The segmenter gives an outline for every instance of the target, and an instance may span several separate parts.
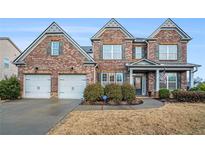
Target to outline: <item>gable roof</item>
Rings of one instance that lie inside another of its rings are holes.
[[[14,64],[22,64],[23,59],[30,53],[32,48],[41,41],[41,40],[45,35],[50,34],[62,34],[68,39],[70,43],[78,49],[90,62],[95,63],[94,59],[80,47],[80,45],[73,39],[55,22],[53,22],[44,32],[39,35],[39,37],[34,40],[20,55],[14,60]]]
[[[21,51],[12,40],[8,37],[0,37],[0,40],[8,40],[19,52],[20,54],[21,52]]]
[[[159,65],[159,64],[155,62],[148,59],[142,58],[144,59],[139,60],[135,62],[130,63],[129,66],[142,65]]]
[[[161,30],[175,30],[181,35],[182,39],[187,40],[188,40],[188,41],[192,39],[189,35],[182,30],[174,21],[169,18],[163,23],[163,24],[159,26],[159,28],[154,31],[148,38],[149,39],[154,39],[155,35]]]
[[[111,19],[97,32],[91,39],[92,40],[96,39],[101,35],[104,30],[110,28],[114,28],[122,30],[122,31],[127,37],[127,39],[135,39],[133,35],[126,30],[116,19],[113,18]]]

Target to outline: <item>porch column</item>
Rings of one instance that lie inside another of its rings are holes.
[[[159,91],[159,70],[157,68],[156,73],[156,91]]]
[[[133,71],[134,70],[130,69],[130,85],[133,85]]]
[[[193,70],[190,70],[189,73],[189,88],[193,88],[194,84],[194,79],[193,81],[194,75]]]

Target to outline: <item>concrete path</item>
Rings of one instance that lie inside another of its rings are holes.
[[[1,104],[0,105],[0,134],[3,135],[37,135],[46,134],[48,131],[50,129],[60,120],[80,104],[81,100],[64,100],[34,99],[23,99],[16,101],[8,102]]]
[[[163,104],[163,103],[155,99],[149,98],[142,98],[144,102],[143,104],[137,105],[122,105],[116,106],[106,105],[104,106],[104,110],[128,110],[145,109],[154,108],[158,108],[164,105]],[[75,111],[79,111],[96,110],[100,110],[102,109],[101,105],[80,105],[73,110]]]

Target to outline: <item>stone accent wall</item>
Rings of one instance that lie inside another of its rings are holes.
[[[185,71],[186,72],[182,72],[180,73],[181,79],[181,89],[187,89],[187,72]]]
[[[155,72],[149,72],[147,76],[148,78],[147,79],[148,83],[147,88],[148,86],[148,92],[151,92],[152,97],[155,93],[155,80],[156,80],[155,76]]]
[[[30,53],[25,59],[26,66],[19,66],[18,69],[19,77],[21,85],[21,92],[23,92],[23,88],[24,76],[26,74],[47,74],[51,75],[51,95],[57,97],[58,91],[58,75],[61,74],[86,74],[87,78],[87,83],[93,83],[94,81],[94,66],[87,66],[83,64],[86,60],[86,59],[65,37],[61,36],[48,36],[38,44]],[[63,47],[61,55],[57,56],[51,56],[47,51],[48,47],[48,43],[52,41],[59,41],[63,42]],[[34,69],[38,66],[38,70]]]
[[[159,61],[156,57],[156,55],[157,45],[162,44],[177,44],[181,51],[181,59],[175,60],[165,61],[167,62],[174,63],[178,63],[178,62],[182,63],[186,63],[187,61],[187,42],[181,40],[181,36],[174,30],[162,30],[155,36],[154,40],[150,41],[149,40],[148,49],[148,59],[158,62],[162,62],[164,61]]]

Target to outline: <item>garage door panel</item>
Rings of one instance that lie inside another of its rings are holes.
[[[59,98],[78,99],[84,98],[83,97],[83,93],[86,86],[86,75],[60,75],[59,78]]]
[[[50,75],[25,75],[25,97],[30,98],[48,98],[50,97],[51,85],[51,79]]]

